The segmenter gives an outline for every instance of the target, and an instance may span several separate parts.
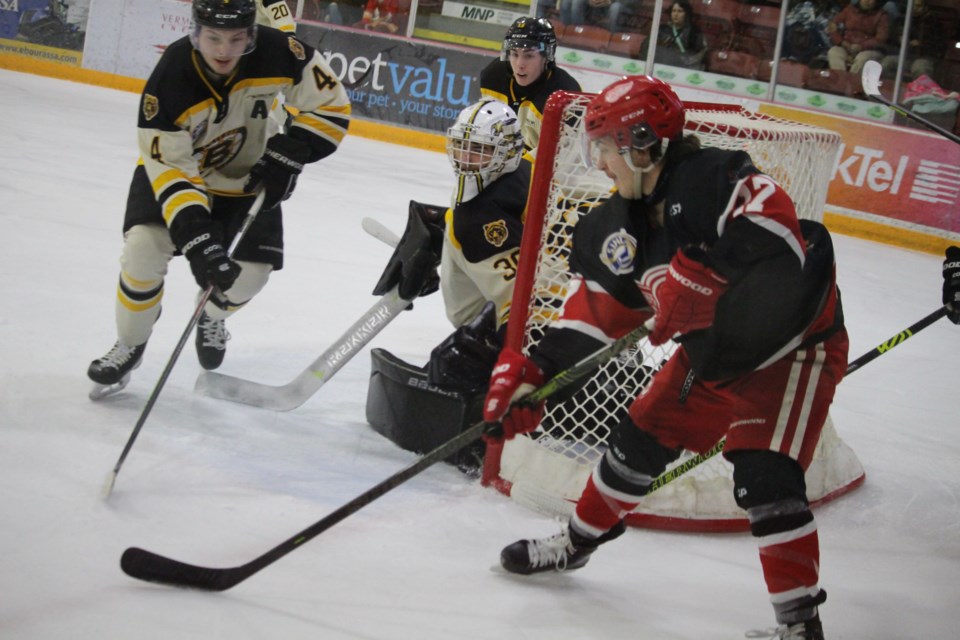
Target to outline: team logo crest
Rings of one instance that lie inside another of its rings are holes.
[[[499,248],[503,246],[507,239],[509,234],[508,229],[504,220],[498,220],[491,223],[485,224],[483,228],[486,240],[491,244]]]
[[[633,264],[637,248],[637,240],[622,228],[606,237],[602,245],[600,255],[601,262],[615,275],[623,275],[633,272]]]
[[[306,55],[302,44],[293,37],[288,37],[288,45],[290,50],[295,56],[299,60],[305,60]]]
[[[142,107],[144,116],[147,121],[151,120],[159,113],[159,102],[157,97],[149,94],[144,94]]]

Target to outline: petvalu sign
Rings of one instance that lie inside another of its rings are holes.
[[[490,54],[448,48],[407,39],[329,29],[319,25],[304,23],[298,27],[298,37],[321,52],[333,71],[348,89],[355,115],[367,118],[435,132],[445,132],[462,109],[480,98],[479,73],[491,58]]]

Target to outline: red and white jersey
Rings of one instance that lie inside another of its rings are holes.
[[[638,283],[659,278],[678,249],[695,249],[701,253],[703,262],[729,281],[729,288],[719,300],[713,326],[679,337],[699,377],[709,380],[724,379],[766,366],[801,345],[822,340],[843,325],[835,282],[832,244],[827,230],[817,222],[798,220],[790,198],[777,183],[756,169],[746,152],[702,149],[667,166],[656,190],[662,195],[663,225],[654,225],[654,205],[643,200],[627,201],[616,194],[581,219],[574,231],[571,268],[577,275],[571,286],[560,317],[538,346],[534,358],[545,371],[555,372],[620,337],[652,315]]]

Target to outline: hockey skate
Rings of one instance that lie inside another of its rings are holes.
[[[214,320],[204,312],[199,319],[196,336],[196,348],[199,361],[202,367],[207,370],[215,370],[221,365],[224,359],[226,350],[226,342],[231,338],[225,326],[225,320]]]
[[[88,397],[95,401],[116,393],[125,388],[130,380],[132,370],[138,367],[141,363],[146,344],[134,346],[127,346],[118,340],[106,355],[92,362],[88,368],[88,376],[95,384]]]
[[[532,540],[521,540],[505,547],[501,553],[501,566],[509,572],[526,575],[551,571],[561,572],[574,570],[584,566],[598,546],[619,536],[626,530],[622,520],[609,531],[596,539],[587,538],[579,534],[568,526],[562,532],[549,537]]]
[[[821,623],[818,614],[811,619],[788,625],[781,625],[779,628],[762,631],[753,631],[746,634],[746,638],[763,638],[773,640],[825,640]]]

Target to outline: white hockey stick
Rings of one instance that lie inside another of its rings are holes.
[[[881,75],[882,67],[880,63],[872,60],[867,62],[862,69],[861,81],[864,92],[869,98],[886,105],[899,114],[915,121],[936,132],[954,142],[960,144],[960,137],[946,130],[932,122],[914,113],[908,109],[894,102],[887,99],[881,95],[879,89],[881,82]]]
[[[392,320],[401,311],[409,306],[409,302],[400,298],[395,287],[374,305],[333,345],[323,353],[291,382],[280,386],[267,385],[211,371],[202,372],[195,383],[195,391],[208,396],[279,411],[291,410],[300,406],[313,395],[344,365]],[[399,243],[399,237],[382,224],[371,218],[363,218],[362,225],[364,230],[392,247]]]
[[[203,395],[278,411],[287,411],[297,408],[313,395],[342,367],[403,310],[410,306],[410,302],[399,297],[396,287],[382,297],[331,346],[289,383],[277,386],[260,383],[210,371],[202,372],[196,381],[194,390]]]
[[[400,237],[380,222],[370,217],[364,217],[360,223],[364,231],[392,247],[396,247],[399,243]]]

